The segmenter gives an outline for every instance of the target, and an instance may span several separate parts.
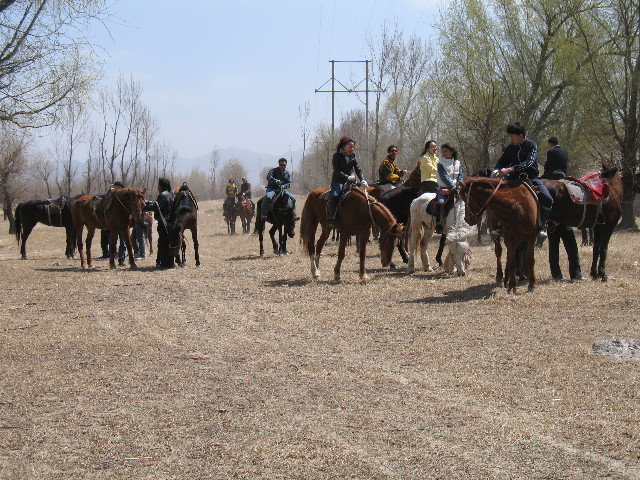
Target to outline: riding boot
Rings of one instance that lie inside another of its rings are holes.
[[[436,221],[436,225],[435,230],[436,234],[442,234],[443,232],[443,227],[441,221],[441,213],[443,205],[438,203],[436,203],[435,216],[434,214]]]
[[[327,204],[327,215],[328,219],[327,223],[330,228],[334,228],[336,224],[336,217],[338,201],[338,196],[329,196]]]
[[[547,238],[548,236],[546,229],[546,225],[549,219],[551,211],[551,208],[547,209],[541,206],[540,213],[540,224],[537,235],[538,235],[538,238]]]

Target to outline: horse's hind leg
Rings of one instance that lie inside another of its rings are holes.
[[[135,261],[131,240],[130,231],[128,227],[127,227],[120,232],[125,242],[127,251],[129,257],[129,261],[130,269],[136,269],[138,268]]]
[[[600,257],[601,253],[602,231],[602,227],[598,225],[594,229],[593,253],[592,262],[590,270],[590,276],[595,280],[599,278],[598,265],[598,261]]]
[[[86,249],[86,262],[88,268],[92,268],[92,261],[91,248],[92,242],[95,232],[95,228],[92,228],[87,225],[87,236],[85,241]],[[81,240],[79,240],[79,245],[81,245]],[[81,257],[82,260],[82,254]]]
[[[272,243],[273,250],[274,254],[278,255],[279,253],[279,248],[278,244],[275,239],[275,233],[278,228],[276,225],[273,225],[271,229],[270,228],[269,233]]]
[[[345,252],[347,240],[350,236],[342,234],[340,238],[340,242],[339,246],[337,262],[334,268],[334,281],[340,281],[340,276],[341,264],[345,256]]]
[[[259,253],[262,258],[265,254],[263,244],[264,231],[265,227],[265,223],[261,221],[256,221],[255,226],[256,229],[258,233],[259,239],[259,246],[260,250]]]
[[[595,259],[596,244],[599,252],[598,259],[599,260],[595,278],[599,278],[605,283],[608,279],[606,272],[606,260],[608,253],[608,245],[614,229],[608,227],[606,224],[601,226],[597,226],[594,230],[594,263],[592,266],[592,277],[594,276],[593,272],[595,268],[595,264],[596,258]],[[596,243],[596,236],[598,237],[598,241]]]
[[[369,239],[368,235],[359,235],[355,237],[359,247],[359,269],[360,279],[363,283],[369,280],[369,278],[365,270],[366,248],[367,243]]]
[[[26,225],[22,225],[22,235],[21,233],[22,242],[20,248],[21,258],[25,260],[29,257],[27,257],[26,248],[26,242],[29,236],[35,225],[35,224],[32,225],[28,224]]]
[[[195,257],[195,263],[196,267],[200,267],[199,249],[198,251],[199,246],[197,236],[197,227],[193,227],[191,230]]]

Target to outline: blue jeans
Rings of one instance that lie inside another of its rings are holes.
[[[343,188],[343,184],[342,182],[334,181],[336,182],[331,182],[330,188],[331,188],[330,192],[330,196],[336,197],[340,196],[341,193]]]
[[[540,178],[535,178],[530,180],[539,190],[538,199],[542,208],[547,210],[551,210],[553,202],[553,199],[550,194],[548,190]]]
[[[144,229],[146,228],[144,224],[140,226],[136,224],[132,227],[131,238],[132,246],[135,256],[145,257],[145,246]]]

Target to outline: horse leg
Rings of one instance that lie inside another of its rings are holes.
[[[84,269],[86,268],[84,249],[82,241],[82,235],[84,226],[79,220],[76,229],[76,245],[79,253],[81,264],[81,268]]]
[[[442,234],[440,237],[439,245],[437,253],[435,259],[439,266],[443,265],[442,257],[444,250],[446,242],[446,234]]]
[[[129,261],[130,269],[136,269],[138,268],[135,262],[135,260],[132,246],[131,241],[130,231],[128,227],[124,228],[126,229],[121,230],[121,234],[125,242],[127,251],[129,257]]]
[[[199,246],[197,238],[197,226],[194,226],[191,230],[194,250],[195,256],[195,263],[196,267],[200,266],[199,252],[198,247],[199,249]]]
[[[504,276],[501,259],[503,250],[500,238],[495,236],[491,235],[491,237],[494,243],[494,251],[496,259],[496,283],[502,284],[504,280]],[[506,282],[505,285],[506,288]]]
[[[366,246],[368,242],[369,238],[368,234],[366,235],[357,235],[356,240],[359,245],[359,273],[361,282],[366,282],[369,280],[369,276],[367,275],[365,270],[366,250]]]
[[[334,268],[334,281],[339,282],[340,280],[340,274],[341,264],[345,256],[345,252],[347,240],[350,236],[342,234],[340,237],[340,241],[337,260],[336,264]]]
[[[86,250],[86,260],[87,268],[92,268],[92,260],[91,247],[96,228],[92,228],[87,225],[87,236],[85,240]]]
[[[115,261],[115,257],[117,253],[117,249],[118,231],[112,227],[109,232],[110,233],[109,240],[109,252],[110,256],[109,259],[110,269],[116,269]]]
[[[433,272],[433,268],[430,264],[430,261],[427,248],[430,241],[432,237],[434,230],[429,228],[425,226],[424,229],[423,236],[420,243],[420,249],[421,259],[423,267],[423,271],[428,272]]]
[[[603,225],[597,225],[594,231],[594,252],[596,247],[595,236],[595,232],[599,229],[599,239],[598,243],[599,255],[599,260],[597,272],[597,278],[599,278],[605,283],[608,279],[605,268],[606,264],[606,260],[608,252],[608,245],[614,229],[607,224]]]
[[[273,225],[271,229],[270,228],[269,233],[272,243],[273,250],[274,254],[279,255],[279,248],[278,244],[275,239],[275,233],[278,228],[276,225]]]
[[[594,229],[593,253],[592,262],[590,270],[590,276],[595,280],[599,278],[598,265],[598,261],[601,253],[602,229],[601,225],[596,225]]]
[[[285,231],[284,233],[284,224],[280,229],[279,231],[280,235],[280,251],[282,255],[289,255],[289,253],[287,249],[287,235]]]
[[[75,248],[74,229],[73,225],[66,225],[65,227],[66,235],[66,239],[67,247],[65,252],[67,259],[73,259],[74,257]]]
[[[22,232],[21,236],[22,240],[21,247],[20,245],[21,258],[25,260],[29,257],[27,257],[26,248],[26,242],[35,225],[35,223],[32,224],[22,225]]]
[[[518,244],[517,242],[513,241],[513,239],[507,239],[505,235],[505,244],[507,251],[507,255],[506,266],[505,271],[506,277],[505,281],[507,286],[507,294],[516,295],[516,287],[517,285],[515,272],[516,268],[516,252]]]
[[[330,232],[329,230],[322,228],[320,236],[314,248],[313,245],[313,239],[309,239],[310,245],[309,251],[310,253],[312,274],[313,278],[318,279],[320,278],[320,274],[319,265],[321,252],[323,247],[330,235]],[[331,232],[336,232],[332,228]]]
[[[263,238],[264,234],[265,224],[263,221],[259,220],[255,222],[256,230],[258,231],[260,250],[260,257],[264,257],[265,254],[263,246]]]
[[[407,272],[411,274],[415,272],[415,253],[417,245],[422,233],[422,223],[414,225],[414,222],[412,221],[409,234],[409,252],[407,267]]]
[[[526,250],[526,263],[528,267],[528,293],[534,293],[536,289],[536,285],[535,266],[535,242],[528,242]]]

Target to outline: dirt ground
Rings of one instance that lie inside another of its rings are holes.
[[[639,340],[640,233],[616,233],[609,249],[609,282],[551,283],[545,248],[537,252],[538,293],[509,296],[493,282],[495,262],[490,246],[472,244],[474,266],[465,278],[419,272],[409,277],[402,267],[395,271],[381,269],[376,244],[370,244],[366,266],[373,279],[365,285],[358,281],[355,247],[349,248],[340,285],[331,281],[337,245],[329,244],[321,261],[323,280],[314,281],[297,237],[291,242],[292,256],[259,258],[256,236],[228,236],[221,215],[221,202],[202,202],[200,209],[201,268],[195,269],[191,241],[188,247],[189,267],[157,272],[151,259],[140,262],[140,271],[110,270],[106,261],[95,261],[96,269],[82,273],[78,260],[64,259],[64,230],[38,225],[27,244],[30,260],[20,260],[16,239],[8,234],[8,222],[0,222],[0,479],[8,479],[516,479],[640,479],[640,363],[591,354],[592,344],[607,339]],[[590,248],[581,248],[583,272],[588,273]]]

